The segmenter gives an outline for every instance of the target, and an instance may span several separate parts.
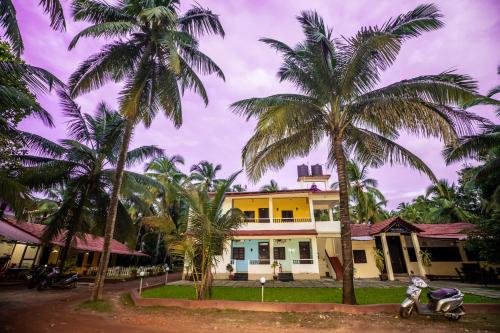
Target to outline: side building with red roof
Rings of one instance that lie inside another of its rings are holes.
[[[64,244],[64,234],[59,235],[46,244],[41,241],[46,225],[26,222],[19,222],[12,218],[6,217],[0,219],[0,256],[6,264],[9,269],[20,270],[30,269],[33,265],[48,264],[56,264]],[[103,237],[89,234],[85,234],[75,238],[72,247],[73,251],[76,252],[75,259],[76,270],[80,274],[85,275],[88,270],[98,266],[104,240]],[[125,244],[113,239],[111,246],[111,257],[110,266],[126,266],[131,264],[135,264],[143,258],[148,257],[145,253],[128,248]]]

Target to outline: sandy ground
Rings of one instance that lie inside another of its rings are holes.
[[[140,308],[130,305],[122,295],[137,285],[136,281],[117,284],[107,285],[106,296],[113,303],[113,312],[104,314],[93,311],[76,309],[79,304],[89,298],[90,290],[86,285],[73,290],[39,292],[22,288],[0,289],[0,332],[52,332],[56,333],[125,332],[143,333],[152,332],[234,332],[243,331],[252,333],[299,332],[436,332],[500,332],[500,315],[468,315],[456,324],[441,317],[414,317],[408,320],[402,320],[395,314],[381,314],[368,316],[325,313],[304,314],[284,313],[264,313],[214,310],[188,310],[176,308]],[[162,277],[148,279],[149,283],[161,281]]]

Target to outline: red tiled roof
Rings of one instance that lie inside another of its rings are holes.
[[[459,240],[466,239],[467,235],[463,232],[466,230],[474,227],[474,225],[469,223],[432,224],[411,224],[398,217],[394,217],[387,220],[374,224],[351,224],[351,237],[363,237],[376,235],[388,229],[393,223],[397,222],[408,228],[417,232],[419,237],[434,238],[459,239]]]
[[[443,238],[458,239],[462,240],[467,238],[466,231],[469,229],[474,228],[473,224],[462,222],[457,223],[445,224],[414,224],[423,230],[423,232],[419,233],[419,237],[434,238]]]
[[[84,234],[79,237],[75,237],[73,245],[74,249],[85,251],[102,252],[103,245],[104,241],[104,237],[88,234]],[[6,224],[17,228],[21,231],[23,231],[38,239],[38,243],[40,243],[40,239],[45,231],[46,225],[26,222],[19,222],[4,218],[3,220],[0,220],[0,224]],[[124,244],[112,238],[111,247],[111,253],[138,256],[148,256],[145,254],[138,251],[131,250]],[[64,233],[61,233],[50,242],[55,245],[64,246]],[[21,239],[17,239],[15,240],[22,241]],[[8,223],[1,223],[6,222]]]
[[[313,229],[309,229],[311,230],[239,230],[232,233],[232,236],[277,236],[298,235],[317,235],[317,231]]]
[[[40,240],[36,237],[29,233],[11,224],[0,221],[0,239],[5,239],[11,241],[17,241],[25,243],[36,244],[40,244]]]

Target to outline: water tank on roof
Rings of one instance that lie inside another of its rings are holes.
[[[312,176],[319,176],[323,175],[322,168],[323,167],[319,164],[316,164],[311,166],[311,172]]]
[[[298,177],[310,176],[309,175],[309,169],[307,165],[303,164],[298,166],[297,167]]]

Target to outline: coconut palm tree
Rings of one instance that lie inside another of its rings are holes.
[[[0,3],[0,25],[5,31],[4,35],[10,43],[18,56],[20,56],[24,49],[23,41],[18,24],[17,19],[16,10],[12,0],[2,0]],[[40,0],[39,5],[43,7],[44,13],[49,14],[51,28],[58,31],[64,31],[66,28],[66,24],[63,11],[62,6],[59,0]]]
[[[191,172],[190,177],[191,180],[194,181],[194,184],[202,186],[206,188],[207,190],[212,191],[216,188],[220,180],[216,178],[217,173],[222,169],[222,165],[220,164],[215,165],[207,161],[202,161],[197,164],[191,166],[190,171]]]
[[[109,192],[116,177],[115,167],[117,162],[116,155],[120,148],[124,133],[126,121],[120,114],[109,109],[104,103],[100,103],[94,116],[82,113],[80,108],[69,96],[66,92],[61,90],[59,94],[64,113],[68,119],[69,138],[56,143],[34,134],[23,132],[22,135],[28,147],[36,155],[21,155],[16,157],[25,165],[20,182],[34,192],[62,188],[62,197],[57,209],[46,217],[47,228],[42,238],[47,241],[64,232],[65,243],[61,256],[60,266],[63,266],[75,238],[86,232],[103,234],[107,210],[110,200]],[[155,181],[145,176],[131,172],[125,172],[122,195],[126,196],[134,191],[142,190],[145,185],[156,185]],[[126,161],[128,166],[140,163],[145,159],[162,154],[162,151],[154,146],[143,146],[127,152]],[[119,202],[118,211],[120,225],[117,229],[119,238],[130,234],[132,224],[125,208]]]
[[[352,156],[364,164],[376,167],[386,163],[398,163],[407,165],[435,178],[429,168],[415,155],[394,141],[399,135],[401,130],[426,137],[436,137],[448,143],[454,142],[459,134],[472,131],[475,115],[462,110],[457,110],[458,106],[473,99],[476,95],[477,84],[469,76],[446,72],[435,75],[425,75],[397,82],[377,89],[381,73],[392,65],[404,42],[425,32],[435,30],[443,26],[442,16],[435,5],[423,5],[389,20],[381,26],[363,27],[354,37],[333,39],[333,30],[326,27],[322,19],[316,12],[306,11],[299,15],[298,20],[302,27],[305,39],[294,47],[274,39],[266,38],[261,40],[282,54],[283,61],[278,73],[279,80],[292,83],[298,90],[297,94],[289,93],[242,100],[231,105],[234,112],[258,120],[254,134],[243,149],[242,158],[250,179],[256,182],[267,169],[279,169],[292,157],[304,157],[325,139],[328,144],[328,165],[336,167],[339,183],[341,234],[344,272],[343,287],[343,303],[356,303],[353,284],[353,270],[346,157]]]
[[[381,206],[386,205],[386,200],[384,196],[378,188],[378,181],[372,178],[368,178],[368,165],[362,165],[354,160],[349,160],[347,163],[346,168],[348,180],[348,188],[352,204],[357,216],[358,223],[369,222],[376,222],[383,219],[383,214],[379,215],[381,213]],[[332,189],[338,189],[339,183],[334,181],[331,186]]]
[[[187,189],[179,188],[179,193],[189,206],[188,225],[188,233],[181,239],[171,244],[170,251],[173,255],[186,260],[185,265],[193,277],[195,282],[196,295],[198,299],[205,299],[210,293],[213,278],[212,271],[216,267],[225,246],[232,238],[232,233],[238,229],[243,221],[243,213],[238,209],[231,209],[223,213],[222,206],[225,195],[240,172],[233,174],[218,187],[213,195],[209,194],[207,187],[203,186],[197,186]]]
[[[197,73],[208,74],[214,73],[224,80],[223,72],[209,57],[199,50],[198,37],[208,34],[224,35],[224,31],[218,17],[209,10],[196,5],[189,9],[183,14],[179,13],[180,0],[152,0],[148,1],[130,0],[122,0],[115,4],[94,0],[74,0],[73,5],[73,16],[76,21],[85,21],[92,24],[76,35],[70,44],[70,49],[76,46],[80,39],[86,37],[101,38],[116,38],[116,40],[102,47],[101,51],[93,55],[81,64],[69,80],[73,96],[97,89],[109,81],[125,82],[120,95],[120,111],[127,121],[124,137],[117,164],[117,174],[110,204],[103,253],[98,272],[92,299],[102,299],[104,276],[109,260],[111,239],[113,232],[126,155],[135,125],[141,121],[148,128],[158,112],[163,112],[165,116],[173,121],[175,127],[180,127],[182,123],[181,95],[186,89],[190,89],[201,96],[206,105],[209,97]]]
[[[428,216],[429,220],[428,223],[442,223],[465,222],[471,222],[472,216],[469,212],[462,208],[458,201],[457,191],[457,187],[453,184],[450,185],[448,181],[443,179],[432,185],[427,188],[426,197],[430,198],[430,202],[431,207]]]
[[[275,192],[280,190],[280,188],[278,184],[275,180],[271,179],[269,184],[263,185],[260,189],[260,191],[269,192]]]

